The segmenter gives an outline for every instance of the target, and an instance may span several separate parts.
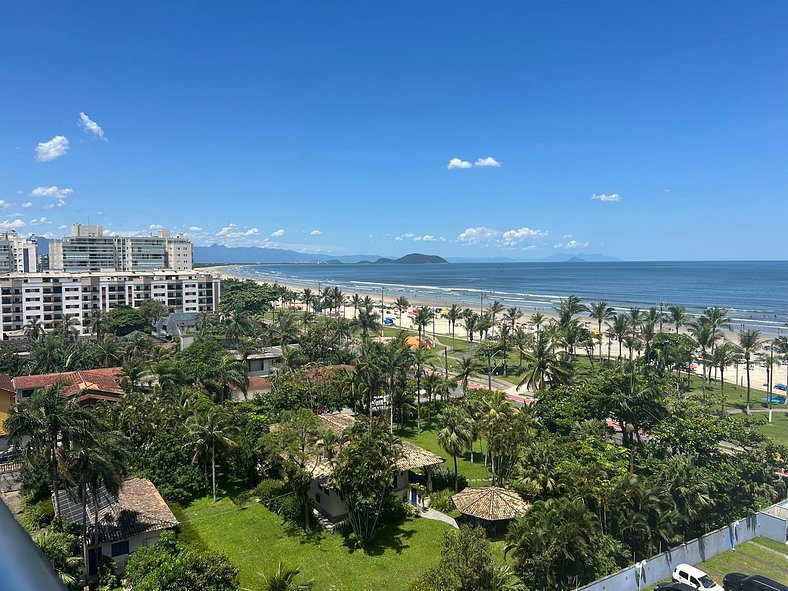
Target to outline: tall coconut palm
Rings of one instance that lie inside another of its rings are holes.
[[[545,322],[546,318],[544,314],[540,312],[536,312],[531,315],[529,321],[536,326],[536,333],[540,331],[542,326]]]
[[[404,296],[401,296],[396,299],[394,303],[395,307],[398,311],[399,317],[399,326],[402,327],[402,316],[405,311],[409,308],[410,304],[408,298]]]
[[[668,316],[675,329],[677,335],[681,328],[686,324],[688,317],[685,307],[681,305],[676,305],[668,307]]]
[[[301,299],[305,306],[305,310],[307,313],[310,311],[310,307],[313,299],[314,293],[310,288],[304,288],[301,294]]]
[[[358,293],[354,293],[350,300],[352,306],[354,311],[353,319],[356,319],[358,311],[361,306],[362,302],[362,298],[360,297]]]
[[[446,317],[451,327],[451,334],[453,343],[455,338],[455,330],[457,321],[461,319],[462,315],[462,310],[460,306],[456,304],[452,304],[446,313]]]
[[[614,309],[606,302],[600,301],[598,302],[594,302],[588,305],[589,316],[593,319],[597,321],[598,327],[598,333],[602,335],[602,323],[614,318],[615,314]],[[600,339],[599,349],[600,347],[600,362],[602,359],[602,344]]]
[[[741,349],[735,344],[726,340],[717,346],[712,356],[712,361],[715,367],[717,367],[720,373],[720,388],[721,414],[724,414],[725,409],[724,378],[724,374],[727,367],[737,363],[741,357]]]
[[[763,343],[760,331],[755,329],[740,330],[739,337],[739,345],[742,351],[745,363],[746,377],[747,383],[746,414],[751,414],[750,405],[751,390],[750,373],[752,355],[760,349]]]
[[[524,377],[517,386],[517,390],[524,385],[531,391],[540,392],[550,387],[554,387],[566,382],[569,377],[571,369],[567,353],[563,351],[558,351],[553,340],[545,337],[541,337],[536,339],[533,347],[524,353]]]
[[[441,427],[436,438],[440,446],[453,458],[454,470],[455,492],[459,492],[458,468],[457,457],[463,454],[465,450],[470,448],[472,441],[472,432],[471,419],[461,406],[447,406],[439,417]]]
[[[352,322],[352,327],[355,329],[360,329],[362,332],[362,339],[365,343],[369,336],[370,332],[380,332],[381,326],[378,315],[373,313],[369,309],[362,307],[357,316]]]
[[[582,304],[581,299],[575,295],[571,295],[566,298],[560,299],[559,305],[554,308],[554,309],[558,315],[558,323],[561,327],[565,327],[574,317],[576,315],[587,310],[586,306]]]
[[[64,383],[58,383],[45,389],[35,391],[32,396],[19,402],[11,411],[5,424],[10,442],[20,446],[27,437],[25,454],[41,454],[45,456],[50,469],[52,491],[59,490],[60,473],[65,463],[65,455],[73,445],[90,443],[93,439],[97,424],[95,414],[78,406],[73,398],[68,398],[63,395]],[[61,514],[57,495],[55,495],[54,508],[57,515]]]
[[[700,349],[701,360],[703,368],[703,378],[702,385],[704,393],[707,381],[706,369],[713,345],[713,330],[712,325],[707,317],[702,316],[688,323],[688,331],[695,341]]]
[[[418,347],[410,349],[411,365],[416,366],[415,378],[416,376],[416,394],[417,416],[417,426],[420,430],[420,410],[421,388],[421,380],[425,366],[429,365],[434,358],[434,353],[420,342]]]
[[[456,380],[460,380],[462,388],[464,394],[467,393],[469,379],[474,372],[478,370],[478,365],[477,360],[471,356],[460,359],[458,371],[454,378]]]
[[[215,360],[215,364],[211,369],[208,379],[210,389],[219,395],[219,402],[223,403],[227,399],[231,398],[231,392],[232,388],[236,388],[242,392],[245,399],[249,382],[246,373],[246,364],[241,360],[237,359],[233,356],[225,353]]]
[[[26,337],[31,340],[35,340],[39,338],[46,333],[43,321],[37,317],[33,317],[27,321],[24,327],[24,332]]]
[[[124,476],[129,455],[126,438],[118,433],[98,429],[92,441],[80,448],[69,461],[66,473],[67,479],[75,486],[73,490],[82,504],[83,516],[82,536],[83,540],[84,581],[86,585],[89,569],[89,547],[97,548],[99,543],[99,495],[102,488],[116,498]],[[92,506],[92,539],[89,540],[87,525],[88,510],[88,497]]]
[[[189,440],[187,444],[193,450],[193,461],[196,462],[202,458],[209,458],[211,467],[212,500],[216,503],[216,453],[237,445],[235,437],[237,433],[237,428],[227,422],[226,416],[221,406],[209,406],[206,410],[193,415],[186,422]]]
[[[470,309],[465,309],[462,314],[463,324],[466,330],[467,335],[469,343],[473,343],[474,339],[474,335],[479,319],[478,314]]]
[[[418,308],[412,320],[413,324],[417,327],[418,335],[420,342],[426,332],[426,326],[432,321],[433,315],[432,309],[426,306],[423,306]]]
[[[622,355],[622,347],[623,341],[629,332],[629,323],[626,315],[622,314],[616,314],[613,318],[613,322],[608,324],[611,333],[619,345],[619,352],[618,356],[620,361]]]
[[[494,331],[496,316],[502,313],[505,309],[504,305],[499,301],[495,299],[488,307],[487,312],[491,319],[491,327]]]
[[[515,330],[515,324],[519,319],[523,317],[523,313],[516,307],[511,307],[506,310],[505,315],[505,319],[509,324],[512,332],[516,331]]]

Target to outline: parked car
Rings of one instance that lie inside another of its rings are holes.
[[[656,586],[655,591],[696,591],[694,588],[684,583],[676,582],[671,582],[667,583],[663,583]]]
[[[747,575],[740,573],[728,573],[723,580],[723,586],[726,591],[788,591],[788,586],[783,584],[759,575]]]
[[[672,577],[675,582],[680,582],[690,586],[694,589],[704,591],[726,591],[703,571],[691,565],[681,563],[674,569]]]

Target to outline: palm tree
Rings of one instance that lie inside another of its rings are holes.
[[[358,310],[361,306],[362,300],[358,293],[354,293],[350,300],[351,305],[352,305],[354,310],[354,314],[353,319],[356,319],[357,314]]]
[[[32,317],[25,325],[24,330],[25,335],[28,339],[32,340],[36,340],[41,336],[45,334],[44,323],[40,318],[36,317]]]
[[[418,308],[412,320],[413,324],[416,325],[420,342],[424,334],[426,327],[432,320],[433,316],[433,312],[431,308],[423,305],[422,307]]]
[[[611,333],[619,345],[619,361],[622,356],[622,344],[629,331],[629,323],[626,315],[622,314],[616,314],[613,318],[613,322],[608,324]]]
[[[465,312],[463,315],[463,321],[468,337],[469,343],[473,343],[474,338],[474,334],[477,328],[479,321],[479,316],[474,312],[470,310],[466,310],[467,314]]]
[[[229,354],[225,353],[220,356],[211,369],[211,374],[208,381],[211,385],[211,389],[219,393],[220,401],[222,403],[230,397],[230,389],[234,387],[241,391],[246,398],[248,384],[249,382],[246,373],[246,364],[241,360]]]
[[[472,434],[471,419],[462,407],[458,406],[447,406],[440,416],[441,428],[437,436],[437,441],[446,452],[452,456],[454,463],[455,492],[459,492],[458,470],[457,457],[470,447],[472,442]]]
[[[376,314],[372,313],[372,311],[364,307],[362,307],[357,317],[352,322],[353,328],[361,329],[363,342],[367,341],[370,332],[379,332],[381,329],[381,325]]]
[[[668,308],[668,314],[670,321],[674,326],[677,334],[679,333],[681,327],[686,323],[688,318],[685,307],[680,305],[675,305]]]
[[[460,360],[458,372],[453,379],[460,381],[463,389],[463,394],[467,394],[468,383],[471,376],[478,368],[477,360],[474,357],[470,356]]]
[[[399,326],[402,327],[402,314],[409,308],[410,304],[408,299],[404,296],[400,296],[395,300],[394,304],[399,314]]]
[[[706,370],[708,359],[707,353],[713,346],[713,330],[710,320],[704,316],[702,316],[692,321],[688,325],[688,331],[700,348],[701,354],[701,359],[703,366],[703,389],[705,392],[706,383],[707,379]]]
[[[224,329],[225,338],[236,346],[240,341],[242,337],[251,335],[253,332],[253,323],[249,314],[242,311],[234,310],[223,316],[222,321]]]
[[[501,313],[504,312],[505,308],[503,304],[499,301],[495,299],[488,307],[487,312],[490,317],[490,325],[494,332],[495,322],[496,316]]]
[[[747,380],[747,391],[746,414],[750,415],[750,398],[751,394],[750,371],[752,354],[758,351],[762,345],[761,334],[759,330],[754,329],[740,330],[739,337],[739,343],[744,357]]]
[[[518,320],[523,317],[523,313],[516,307],[511,307],[506,310],[505,317],[506,321],[510,324],[511,331],[514,332],[515,330],[515,325]]]
[[[314,581],[299,582],[295,581],[300,574],[300,567],[286,567],[279,563],[276,571],[270,574],[262,573],[263,583],[263,587],[261,591],[309,591],[314,586]]]
[[[314,292],[309,288],[304,288],[302,292],[301,298],[305,305],[305,310],[307,313],[310,311],[310,307],[312,300],[314,296]]]
[[[558,320],[559,326],[564,327],[568,325],[575,315],[587,310],[586,306],[582,304],[582,302],[578,296],[574,295],[570,295],[565,299],[560,299],[559,305],[554,309],[558,315]]]
[[[28,439],[25,453],[41,454],[45,455],[51,474],[52,491],[59,491],[59,475],[64,465],[65,455],[73,445],[91,441],[97,424],[95,414],[78,406],[73,398],[68,398],[63,395],[64,383],[58,383],[45,389],[34,392],[32,396],[19,402],[10,412],[5,424],[10,442],[20,446],[24,437]],[[55,494],[54,507],[56,515],[62,514]]]
[[[190,440],[187,444],[193,449],[193,462],[197,462],[201,458],[210,457],[212,490],[213,501],[216,502],[216,475],[215,471],[216,459],[216,452],[231,447],[235,447],[237,444],[234,438],[237,430],[234,426],[227,424],[225,414],[220,406],[209,406],[206,411],[191,416],[186,423]]]
[[[98,431],[92,441],[78,450],[69,466],[67,474],[76,486],[78,499],[82,501],[83,519],[83,543],[84,579],[86,584],[89,570],[89,545],[98,548],[99,495],[102,487],[117,499],[119,489],[124,477],[126,464],[129,457],[126,438],[121,435],[110,431]],[[87,499],[89,495],[93,509],[92,544],[88,544],[87,517]]]
[[[546,319],[543,313],[539,312],[536,312],[530,316],[530,322],[536,326],[536,332],[539,332]]]
[[[601,324],[615,317],[615,311],[607,302],[602,301],[589,304],[588,309],[590,317],[598,322],[598,333],[602,335]],[[602,344],[600,339],[600,363],[602,360]]]
[[[459,305],[453,303],[446,313],[446,317],[451,326],[451,334],[453,343],[454,343],[456,322],[462,317],[462,310]]]
[[[738,362],[741,357],[741,351],[737,345],[726,340],[718,346],[712,356],[713,365],[718,368],[720,372],[720,386],[721,408],[721,414],[724,414],[725,401],[724,388],[724,374],[726,368]]]
[[[566,382],[569,377],[571,369],[567,353],[563,351],[556,351],[554,340],[545,337],[536,339],[533,348],[524,353],[525,375],[517,386],[517,390],[524,385],[531,391],[539,392]]]
[[[423,371],[425,365],[429,364],[434,357],[434,353],[420,342],[418,347],[410,349],[411,364],[416,366],[416,392],[417,414],[417,426],[420,431],[420,410],[421,388],[421,379]]]

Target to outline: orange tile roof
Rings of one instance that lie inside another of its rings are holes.
[[[18,392],[25,390],[36,390],[49,387],[61,381],[65,384],[63,393],[67,396],[73,396],[79,394],[80,398],[89,393],[99,395],[110,395],[116,397],[124,393],[118,382],[122,368],[104,368],[98,369],[24,376],[18,376],[12,380],[14,390]]]

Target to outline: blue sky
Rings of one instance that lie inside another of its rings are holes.
[[[264,245],[318,252],[396,255],[416,251],[453,256],[542,257],[559,251],[604,253],[626,259],[785,259],[788,211],[788,3],[780,0],[745,3],[527,1],[511,2],[275,2],[257,1],[226,3],[6,2],[0,13],[0,226],[26,233],[61,236],[72,222],[97,223],[114,232],[147,232],[160,225],[191,234],[196,244]]]

